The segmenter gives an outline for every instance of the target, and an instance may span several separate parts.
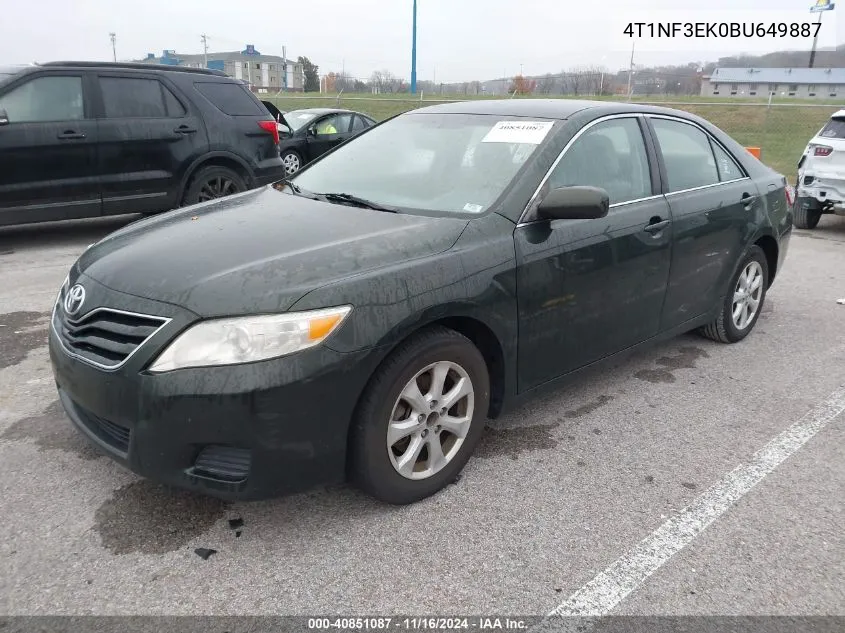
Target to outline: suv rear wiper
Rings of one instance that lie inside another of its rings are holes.
[[[334,202],[349,203],[355,206],[381,211],[396,213],[396,208],[384,205],[346,193],[323,193],[317,195],[330,202]]]

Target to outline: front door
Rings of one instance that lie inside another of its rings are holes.
[[[203,121],[193,111],[193,106],[186,100],[182,100],[166,85],[156,77],[125,77],[118,74],[99,73],[99,84],[102,97],[102,108],[99,119],[100,141],[100,167],[103,185],[103,214],[111,214],[161,211],[178,207],[182,175],[187,166],[207,145],[207,136]]]
[[[45,71],[8,87],[0,97],[0,107],[8,115],[8,123],[0,126],[0,225],[95,216],[100,214],[100,187],[97,172],[97,127],[85,87],[86,77],[82,73]]]
[[[307,145],[308,161],[314,160],[351,137],[352,114],[334,114],[323,118],[309,126],[308,140]]]
[[[606,218],[591,220],[538,220],[519,225],[515,232],[519,321],[519,391],[524,391],[657,335],[670,265],[672,224],[668,205],[662,195],[656,195],[651,167],[655,160],[647,151],[639,116],[611,118],[591,125],[572,143],[550,175],[546,187],[551,188],[586,184],[607,190],[612,205]]]

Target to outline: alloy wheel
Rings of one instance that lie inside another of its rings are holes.
[[[763,269],[758,261],[750,261],[740,275],[734,293],[732,307],[732,317],[734,326],[740,331],[746,329],[753,320],[759,308],[763,290]]]
[[[429,365],[420,371],[405,385],[393,407],[387,433],[387,449],[393,467],[399,474],[408,479],[417,480],[429,478],[444,468],[459,452],[470,429],[474,411],[474,387],[467,371],[455,362],[441,361]]]
[[[290,153],[283,156],[283,163],[285,170],[286,174],[291,175],[297,172],[300,168],[300,159],[296,154]]]
[[[239,189],[237,184],[230,179],[223,176],[216,176],[205,182],[200,190],[198,198],[198,202],[202,202],[238,193]]]

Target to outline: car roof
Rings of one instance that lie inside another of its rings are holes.
[[[621,113],[639,113],[670,114],[695,120],[699,118],[687,112],[663,107],[624,102],[570,99],[566,98],[548,99],[521,98],[492,100],[484,99],[447,103],[420,108],[406,114],[426,113],[471,114],[523,117],[534,117],[550,119],[566,119],[580,112],[591,110],[597,116]]]
[[[39,63],[20,68],[25,73],[46,69],[58,68],[65,69],[98,69],[154,72],[187,73],[231,79],[223,72],[218,70],[167,65],[136,62],[102,62],[80,61],[53,61],[51,62]]]

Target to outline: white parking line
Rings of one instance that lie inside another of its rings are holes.
[[[845,387],[841,387],[797,422],[776,437],[754,455],[748,463],[739,466],[633,548],[549,613],[547,617],[564,616],[598,617],[606,615],[673,556],[679,552],[763,479],[845,410]]]

